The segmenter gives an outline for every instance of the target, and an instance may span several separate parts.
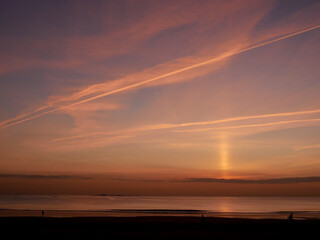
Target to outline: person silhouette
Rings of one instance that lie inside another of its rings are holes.
[[[291,221],[293,220],[293,213],[292,211],[288,217],[288,220]]]
[[[202,213],[201,219],[201,223],[205,223],[205,218],[203,214]]]
[[[44,211],[42,209],[41,215],[42,213],[42,217],[44,217]]]

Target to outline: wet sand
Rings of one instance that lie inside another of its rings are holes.
[[[320,220],[294,220],[290,222],[286,220],[268,219],[248,219],[226,218],[205,218],[205,223],[201,222],[201,217],[158,217],[73,217],[69,218],[33,217],[0,217],[0,223],[2,234],[9,234],[10,238],[54,239],[273,239],[311,239],[318,235],[318,230],[320,226]]]

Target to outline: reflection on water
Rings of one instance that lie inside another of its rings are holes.
[[[313,218],[320,218],[320,198],[286,197],[153,197],[131,196],[45,196],[23,195],[0,195],[0,216],[19,215],[38,216],[42,210],[46,210],[46,216],[123,216],[158,215],[198,215],[204,213],[208,216],[241,217],[260,218],[284,218],[290,212],[295,212],[294,216],[300,218],[312,217]]]

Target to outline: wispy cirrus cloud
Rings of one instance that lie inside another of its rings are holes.
[[[92,132],[79,135],[72,136],[64,138],[55,139],[54,141],[60,141],[92,136],[97,135],[107,135],[123,133],[132,132],[157,131],[155,130],[173,129],[178,128],[191,127],[220,124],[254,119],[265,119],[279,117],[288,117],[300,115],[305,115],[316,114],[320,113],[320,108],[315,110],[311,110],[291,112],[276,113],[256,115],[242,116],[235,117],[215,120],[211,121],[189,122],[173,124],[166,123],[160,124],[148,125],[132,128],[110,131],[100,132]],[[177,132],[192,132],[214,130],[225,129],[240,128],[255,127],[275,125],[280,125],[285,124],[305,122],[315,122],[320,121],[317,117],[312,119],[300,119],[281,121],[274,121],[267,123],[244,125],[233,126],[229,126],[218,128],[206,128],[182,130],[174,130]]]
[[[176,132],[198,132],[207,131],[220,130],[235,129],[248,128],[261,127],[268,126],[283,125],[295,123],[301,123],[316,122],[320,121],[319,117],[315,119],[301,119],[282,121],[271,122],[258,124],[253,124],[230,126],[221,127],[211,128],[204,128],[194,129],[180,130],[176,130]]]
[[[300,151],[312,149],[319,149],[320,148],[320,144],[314,144],[312,145],[308,145],[295,148],[295,151]]]
[[[3,28],[0,39],[0,75],[5,79],[1,81],[0,122],[1,160],[0,165],[5,172],[108,172],[112,166],[118,166],[119,174],[113,176],[114,181],[121,181],[121,175],[132,180],[145,178],[148,182],[148,176],[139,174],[145,172],[145,167],[150,166],[154,174],[149,175],[153,182],[161,166],[178,167],[171,172],[170,179],[202,179],[210,177],[226,176],[245,180],[251,176],[267,178],[270,176],[318,176],[319,87],[317,62],[318,62],[319,3],[298,3],[295,1],[178,1],[139,2],[123,1],[106,1],[105,3],[89,4],[80,3],[60,8],[65,10],[59,14],[50,11],[35,11],[38,5],[31,11],[24,9],[26,22],[39,14],[47,28],[45,30],[39,20],[25,24],[25,21],[12,20],[12,33]],[[119,173],[128,167],[135,175],[125,176]],[[187,167],[191,175],[181,175]],[[58,20],[52,22],[50,16]]]
[[[217,62],[239,54],[261,47],[304,33],[310,31],[320,28],[320,25],[316,25],[281,37],[258,44],[251,46],[238,50],[234,50],[228,51],[216,57],[188,66],[151,78],[121,87],[87,98],[82,99],[69,104],[58,107],[38,113],[40,111],[53,106],[51,104],[47,106],[43,106],[38,109],[31,112],[31,114],[25,114],[16,117],[12,119],[6,120],[0,124],[0,128],[5,128],[19,124],[42,116],[76,106],[80,104],[86,103],[100,98],[134,89],[135,89],[153,82],[158,81],[171,76],[178,74],[201,67],[206,65],[213,64]],[[100,84],[91,86],[84,90],[79,93],[81,97],[96,93],[96,88],[98,88],[100,93],[106,84],[109,89],[110,87],[110,83],[105,84]],[[63,102],[70,99],[62,99],[57,102]],[[116,82],[116,86],[120,82],[124,82],[121,80]],[[36,115],[29,116],[34,113]]]
[[[269,114],[242,116],[217,120],[213,121],[193,122],[174,124],[161,124],[149,125],[132,128],[127,128],[115,130],[105,131],[88,132],[70,136],[53,139],[53,140],[46,143],[41,143],[48,147],[51,143],[52,144],[60,149],[84,148],[88,148],[118,144],[122,144],[128,142],[132,142],[132,139],[138,138],[146,134],[154,133],[155,134],[165,131],[172,131],[176,133],[183,133],[212,132],[216,131],[240,129],[253,128],[262,128],[262,132],[264,127],[272,127],[285,128],[297,126],[299,127],[304,126],[308,126],[308,124],[317,124],[320,120],[319,118],[296,119],[279,121],[274,119],[280,119],[284,117],[301,116],[306,116],[320,113],[320,110],[312,110],[308,111],[289,112]],[[250,124],[246,124],[246,121],[251,120],[264,120],[271,119],[271,121],[260,123]],[[222,124],[232,124],[228,126],[199,128],[195,128],[193,127],[219,125]],[[180,142],[184,146],[193,146],[195,143],[187,143],[183,144]],[[175,147],[175,143],[167,143],[171,144]],[[242,124],[233,124],[240,122]]]

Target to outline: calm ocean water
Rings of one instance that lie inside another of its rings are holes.
[[[51,196],[29,195],[0,195],[0,216],[39,216],[44,209],[46,216],[128,216],[153,215],[198,215],[232,217],[267,218],[285,218],[289,212],[293,212],[296,218],[320,218],[320,198],[306,197],[166,197],[132,196],[69,196],[63,195]]]

